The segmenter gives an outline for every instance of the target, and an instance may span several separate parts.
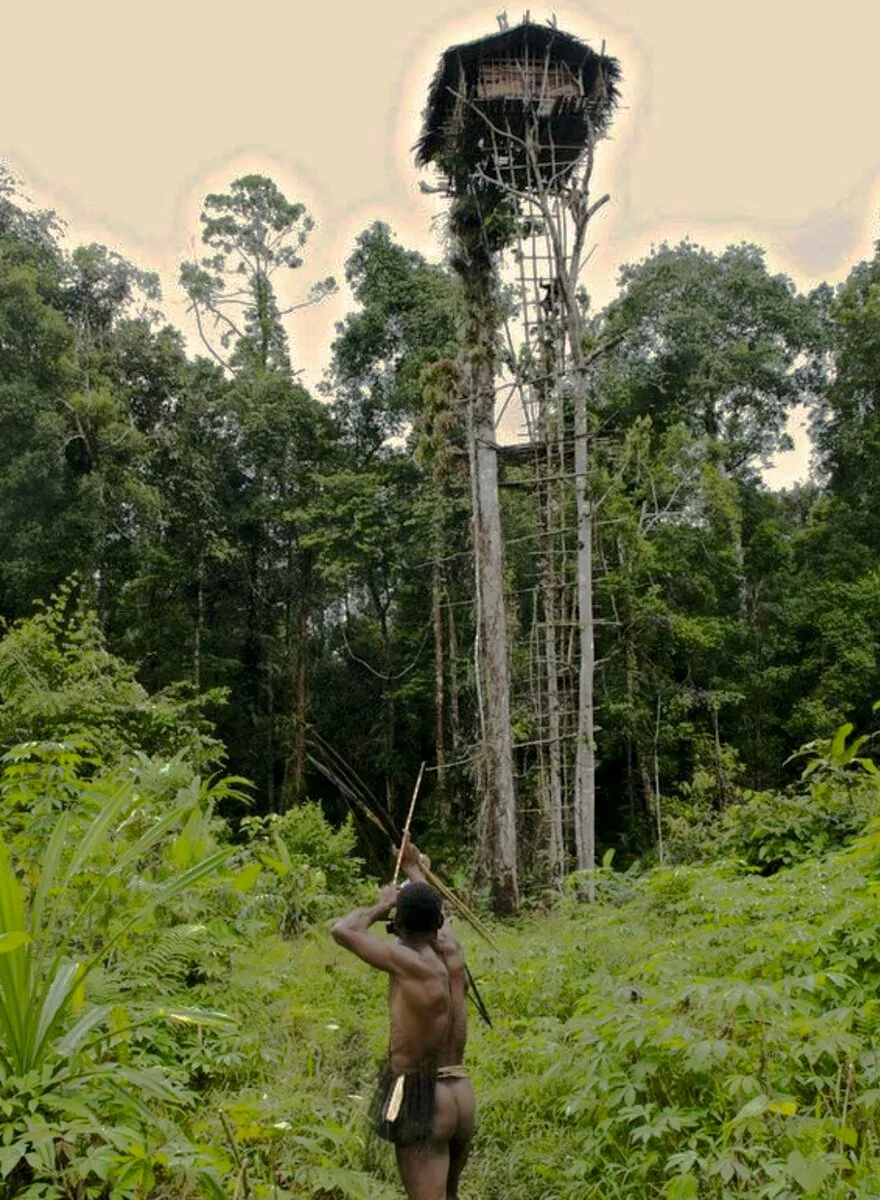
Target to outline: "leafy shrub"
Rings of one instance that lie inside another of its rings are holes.
[[[880,1039],[876,1022],[880,899],[869,887],[880,866],[880,832],[828,859],[811,859],[771,878],[743,878],[714,867],[657,870],[633,881],[630,902],[565,910],[506,932],[495,930],[503,958],[474,947],[471,959],[492,1012],[496,1029],[473,1028],[471,1060],[480,1106],[480,1133],[465,1179],[468,1194],[486,1200],[528,1200],[536,1194],[566,1200],[644,1196],[720,1198],[734,1195],[856,1197],[876,1195],[880,1149],[877,1098],[880,1093]]]
[[[833,737],[807,743],[794,757],[807,759],[799,782],[782,793],[742,791],[736,802],[720,813],[702,805],[690,809],[679,803],[664,820],[666,852],[673,862],[688,863],[730,858],[767,876],[812,856],[820,856],[853,840],[880,811],[880,773],[872,760],[863,753],[870,736],[851,737],[853,725],[840,726]]]
[[[281,927],[285,933],[301,932],[305,925],[331,915],[346,901],[356,896],[363,886],[363,861],[354,853],[357,839],[351,816],[337,829],[328,821],[317,803],[307,802],[294,806],[282,815],[274,814],[264,817],[245,818],[240,825],[250,840],[251,848],[262,862],[274,870],[279,880],[278,888],[282,904]]]
[[[723,814],[714,853],[730,854],[766,875],[812,856],[820,856],[852,840],[880,811],[880,774],[874,763],[860,752],[869,740],[865,735],[849,741],[854,726],[848,724],[840,727],[832,738],[815,741],[804,746],[797,756],[808,759],[800,783],[787,794],[753,793]]]
[[[77,745],[80,750],[98,746],[106,763],[137,752],[171,758],[182,751],[200,770],[219,763],[224,753],[206,716],[206,707],[224,700],[221,691],[195,695],[182,684],[151,695],[139,684],[133,667],[108,651],[96,614],[78,602],[70,584],[33,616],[15,623],[0,640],[0,750],[25,742],[60,742]]]
[[[588,898],[591,884],[593,897],[600,902],[610,904],[624,904],[634,896],[633,882],[639,872],[639,865],[635,864],[624,872],[613,869],[614,849],[609,849],[603,854],[601,865],[591,870],[581,870],[570,872],[564,880],[563,895],[568,901],[575,901],[579,903]],[[553,893],[545,893],[552,899]],[[570,907],[562,910],[572,912]]]
[[[864,829],[870,810],[866,804],[852,804],[852,798],[845,793],[836,792],[829,797],[830,803],[820,804],[812,794],[800,795],[753,793],[726,813],[722,825],[718,848],[767,875],[814,855],[821,855],[851,839]]]
[[[350,813],[339,828],[335,829],[325,817],[319,804],[307,802],[293,807],[273,822],[273,829],[286,846],[291,856],[301,858],[320,866],[325,875],[329,890],[339,896],[351,895],[360,883],[363,862],[356,854],[357,836]]]
[[[121,969],[109,966],[123,949],[133,950],[134,931],[145,928],[158,912],[217,871],[229,853],[213,844],[183,871],[165,854],[184,833],[194,802],[191,796],[160,814],[126,777],[111,772],[100,774],[68,796],[40,853],[27,854],[27,872],[17,870],[0,830],[0,1109],[3,1125],[0,1170],[4,1197],[95,1197],[112,1187],[114,1195],[127,1195],[147,1186],[172,1160],[191,1168],[215,1194],[220,1188],[174,1114],[188,1107],[189,1097],[159,1062],[140,1061],[131,1049],[131,1029],[139,1022],[169,1018],[202,1024],[225,1019],[218,1014],[167,1011],[142,998],[134,1016],[122,1005]],[[88,993],[97,978],[99,998]]]
[[[175,974],[178,964],[191,975],[195,955],[182,952],[181,926],[208,931],[203,919],[211,913],[213,938],[220,936],[223,913],[240,909],[240,874],[225,873],[233,854],[216,806],[230,796],[241,798],[242,780],[202,780],[197,767],[219,759],[219,747],[203,714],[203,701],[146,694],[129,667],[106,652],[97,623],[65,594],[29,621],[19,622],[0,642],[0,830],[0,1198],[86,1200],[155,1195],[222,1195],[221,1174],[230,1167],[224,1156],[197,1145],[188,1129],[195,1099],[190,1087],[194,1074],[185,1060],[188,1044],[228,1031],[230,1019]],[[174,936],[166,927],[177,928],[176,952],[159,952]],[[30,740],[9,745],[21,733]]]

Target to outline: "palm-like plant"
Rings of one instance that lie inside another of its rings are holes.
[[[197,792],[161,816],[144,820],[141,800],[132,781],[116,779],[108,789],[91,784],[90,809],[99,802],[98,812],[84,824],[74,809],[59,815],[32,880],[20,879],[0,833],[0,1181],[0,1194],[14,1195],[36,1177],[53,1179],[54,1195],[84,1197],[83,1171],[100,1180],[119,1170],[131,1176],[133,1155],[142,1155],[149,1139],[174,1140],[175,1128],[160,1113],[184,1104],[188,1096],[158,1068],[137,1068],[119,1061],[113,1047],[122,1035],[107,1025],[113,1004],[88,1005],[85,985],[96,968],[107,963],[127,935],[144,926],[156,910],[217,871],[231,851],[214,848],[185,869],[169,875],[149,869],[159,846],[192,815]],[[203,1023],[223,1022],[223,1014],[192,1012],[150,1014]],[[139,815],[141,832],[125,840]],[[80,1170],[72,1169],[73,1154],[80,1155]],[[119,1195],[139,1194],[135,1186]],[[79,1181],[68,1186],[72,1171]]]

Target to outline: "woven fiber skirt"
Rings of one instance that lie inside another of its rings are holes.
[[[401,1147],[427,1143],[431,1140],[434,1126],[437,1069],[434,1065],[402,1074],[394,1073],[388,1065],[383,1069],[370,1106],[370,1124],[373,1132],[383,1139]]]

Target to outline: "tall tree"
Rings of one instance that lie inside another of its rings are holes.
[[[822,468],[827,478],[830,492],[857,518],[857,538],[875,550],[880,546],[880,505],[876,484],[876,468],[880,450],[880,241],[872,259],[858,264],[833,296],[828,289],[818,289],[813,300],[825,320],[826,349],[830,354],[830,384],[824,394],[824,403],[816,414],[815,430]]]
[[[36,214],[16,203],[8,179],[0,187],[0,381],[3,393],[5,469],[0,468],[0,506],[7,509],[0,521],[9,539],[4,560],[10,592],[1,602],[10,616],[22,612],[33,597],[44,595],[74,569],[98,581],[99,593],[104,591],[109,563],[132,539],[153,498],[142,484],[143,438],[117,389],[114,374],[115,342],[121,328],[133,319],[152,322],[153,310],[141,313],[138,306],[158,299],[157,281],[101,246],[80,247],[66,257],[54,241],[56,229],[50,214]],[[106,618],[108,605],[102,600],[100,610]]]
[[[201,217],[202,241],[212,251],[197,262],[188,261],[181,265],[180,276],[206,348],[223,366],[235,372],[274,371],[289,376],[291,372],[288,344],[283,318],[297,309],[320,300],[337,290],[332,276],[313,284],[303,299],[284,308],[279,306],[275,279],[280,271],[294,271],[303,265],[302,253],[315,224],[302,204],[289,201],[270,178],[254,174],[235,179],[227,193],[208,194]],[[210,320],[217,340],[208,336],[207,324]]]
[[[476,662],[481,727],[482,787],[484,792],[485,844],[481,857],[491,885],[494,906],[499,913],[515,913],[519,904],[516,816],[510,705],[510,679],[503,543],[498,483],[495,383],[499,365],[498,332],[501,318],[498,283],[492,257],[509,239],[513,216],[501,202],[497,213],[485,213],[474,195],[455,198],[450,216],[452,243],[451,261],[464,293],[462,344],[472,488],[472,518],[478,634]]]
[[[392,809],[400,797],[409,794],[418,761],[411,754],[405,764],[392,749],[399,740],[402,694],[412,706],[423,677],[413,651],[410,621],[430,619],[433,635],[434,761],[443,768],[446,746],[445,697],[457,712],[455,652],[446,653],[445,612],[453,613],[443,598],[461,593],[459,582],[447,574],[444,560],[452,550],[460,553],[467,503],[458,468],[462,462],[463,434],[455,387],[456,370],[451,358],[457,352],[456,287],[448,273],[395,242],[388,227],[377,222],[361,234],[346,265],[346,276],[359,307],[338,326],[327,385],[340,432],[343,470],[326,483],[328,510],[347,514],[334,535],[336,560],[345,566],[346,589],[350,589],[361,628],[369,613],[382,648],[373,668],[382,704],[386,797]],[[389,538],[387,514],[392,505],[402,536]],[[381,601],[374,576],[380,566],[387,601]],[[351,607],[345,619],[349,643],[354,626]],[[419,631],[413,648],[421,654],[425,648]],[[413,456],[422,470],[413,471]]]
[[[275,289],[279,274],[302,267],[302,251],[315,224],[302,204],[289,201],[270,178],[250,174],[233,181],[228,192],[208,195],[202,215],[202,240],[210,252],[199,261],[182,263],[180,276],[209,353],[234,377],[228,392],[228,424],[238,457],[236,540],[244,592],[240,666],[244,722],[237,735],[259,748],[252,772],[267,787],[270,806],[284,806],[304,793],[309,624],[318,578],[313,549],[302,539],[304,515],[317,484],[317,469],[330,444],[327,414],[295,381],[284,318],[295,309],[316,302],[336,289],[332,277],[313,285],[304,300],[282,308]]]
[[[809,400],[816,377],[811,367],[819,332],[815,310],[786,277],[769,275],[759,248],[736,245],[718,256],[686,242],[675,248],[664,246],[621,272],[622,293],[596,321],[595,335],[621,339],[600,366],[597,378],[597,420],[602,436],[597,487],[608,495],[607,511],[599,522],[599,551],[608,580],[600,593],[603,625],[604,748],[609,772],[624,761],[629,810],[656,835],[660,782],[711,777],[714,800],[720,804],[732,796],[731,742],[750,761],[761,738],[749,692],[771,669],[765,656],[781,646],[761,545],[771,536],[766,505],[762,512],[758,466],[787,444],[786,422],[793,403]],[[775,509],[773,525],[782,546],[794,535]],[[774,723],[767,700],[762,707],[768,731]],[[619,750],[616,729],[626,734]]]

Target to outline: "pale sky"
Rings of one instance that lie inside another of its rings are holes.
[[[304,200],[318,223],[299,280],[301,288],[331,272],[340,278],[355,235],[377,217],[387,221],[403,243],[437,259],[441,248],[432,219],[443,210],[440,200],[421,195],[410,151],[435,65],[445,46],[496,31],[499,5],[466,6],[452,0],[299,3],[157,0],[135,6],[108,0],[47,0],[39,6],[4,0],[0,78],[0,157],[24,180],[26,192],[69,222],[71,243],[100,241],[162,277],[166,318],[186,330],[185,301],[176,283],[178,262],[197,251],[202,197],[251,170],[271,175],[289,198]],[[600,305],[614,294],[618,265],[644,256],[652,243],[688,236],[714,250],[744,238],[766,247],[770,269],[785,271],[803,288],[844,278],[853,263],[871,255],[880,230],[880,149],[876,137],[876,49],[880,41],[880,6],[861,0],[820,5],[813,0],[740,0],[734,10],[700,0],[608,0],[531,9],[536,22],[556,13],[560,27],[617,57],[622,65],[622,107],[600,152],[594,187],[613,196],[592,229],[595,249],[584,283]],[[314,385],[326,365],[333,326],[350,304],[346,293],[290,321],[293,358]],[[808,450],[803,437],[797,450],[779,461],[770,481],[777,485],[805,476]],[[521,21],[525,8],[507,8],[510,24]]]

